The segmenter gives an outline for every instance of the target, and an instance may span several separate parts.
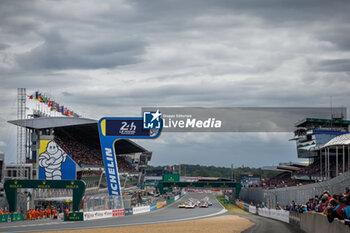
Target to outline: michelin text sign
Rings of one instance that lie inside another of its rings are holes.
[[[108,185],[109,195],[120,195],[120,183],[119,179],[117,162],[115,150],[115,143],[120,139],[153,139],[157,138],[160,134],[163,126],[163,122],[159,111],[145,113],[142,118],[121,118],[105,117],[100,119],[98,124],[100,140],[104,163],[107,181]]]

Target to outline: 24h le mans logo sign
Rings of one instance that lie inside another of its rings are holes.
[[[115,143],[120,139],[154,139],[158,137],[161,133],[163,126],[163,121],[161,117],[161,113],[159,111],[155,112],[145,112],[143,118],[121,118],[105,117],[100,119],[98,124],[100,140],[104,163],[107,181],[108,185],[109,195],[120,195],[120,183],[119,179],[116,155],[115,150]]]

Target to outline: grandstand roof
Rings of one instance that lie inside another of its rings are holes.
[[[261,168],[262,170],[273,171],[286,172],[290,172],[298,170],[300,170],[300,168],[293,167],[287,166],[266,166]]]
[[[330,146],[346,145],[350,145],[350,133],[346,133],[348,134],[344,134],[336,137],[332,139],[323,146],[320,148],[332,147]]]
[[[38,118],[19,120],[8,121],[9,123],[31,129],[55,129],[55,132],[59,132],[64,133],[71,135],[76,138],[80,135],[84,135],[84,139],[88,141],[97,148],[100,148],[99,140],[98,127],[98,121],[93,119],[70,117],[42,117]],[[141,146],[134,142],[128,139],[117,140],[115,151],[117,155],[122,154],[136,153],[140,152],[147,153],[151,153]]]
[[[311,162],[305,161],[301,162],[283,162],[279,163],[279,166],[285,166],[300,167],[305,167],[311,164],[309,163]]]
[[[84,118],[68,117],[41,117],[39,118],[25,119],[21,120],[17,120],[7,121],[10,123],[15,125],[24,127],[32,129],[41,129],[56,128],[60,127],[73,126],[91,124],[97,124],[98,121],[96,120]]]
[[[286,171],[296,171],[300,170],[300,168],[291,166],[277,166],[277,170],[278,169]]]

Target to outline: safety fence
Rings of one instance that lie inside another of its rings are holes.
[[[326,181],[312,184],[281,188],[272,189],[268,190],[264,189],[251,189],[245,188],[241,190],[240,195],[240,199],[248,203],[252,202],[255,204],[264,202],[269,208],[276,208],[278,202],[282,206],[290,205],[293,200],[298,204],[305,204],[308,200],[316,195],[320,195],[326,190],[333,194],[342,194],[345,188],[350,186],[350,172],[347,172],[335,178]]]
[[[271,209],[265,208],[258,208],[254,206],[249,205],[240,200],[236,200],[236,205],[245,210],[251,213],[268,218],[274,219],[280,221],[288,223],[297,227],[307,233],[340,233],[338,232],[346,233],[350,233],[350,227],[345,224],[344,220],[340,220],[336,219],[331,223],[329,223],[326,215],[320,213],[310,212],[299,213],[282,210]]]

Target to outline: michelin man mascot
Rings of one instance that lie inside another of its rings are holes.
[[[55,141],[50,141],[47,146],[46,151],[39,155],[39,166],[45,168],[45,174],[46,180],[61,180],[62,178],[61,168],[62,164],[66,161],[67,154],[61,149],[58,146]]]

